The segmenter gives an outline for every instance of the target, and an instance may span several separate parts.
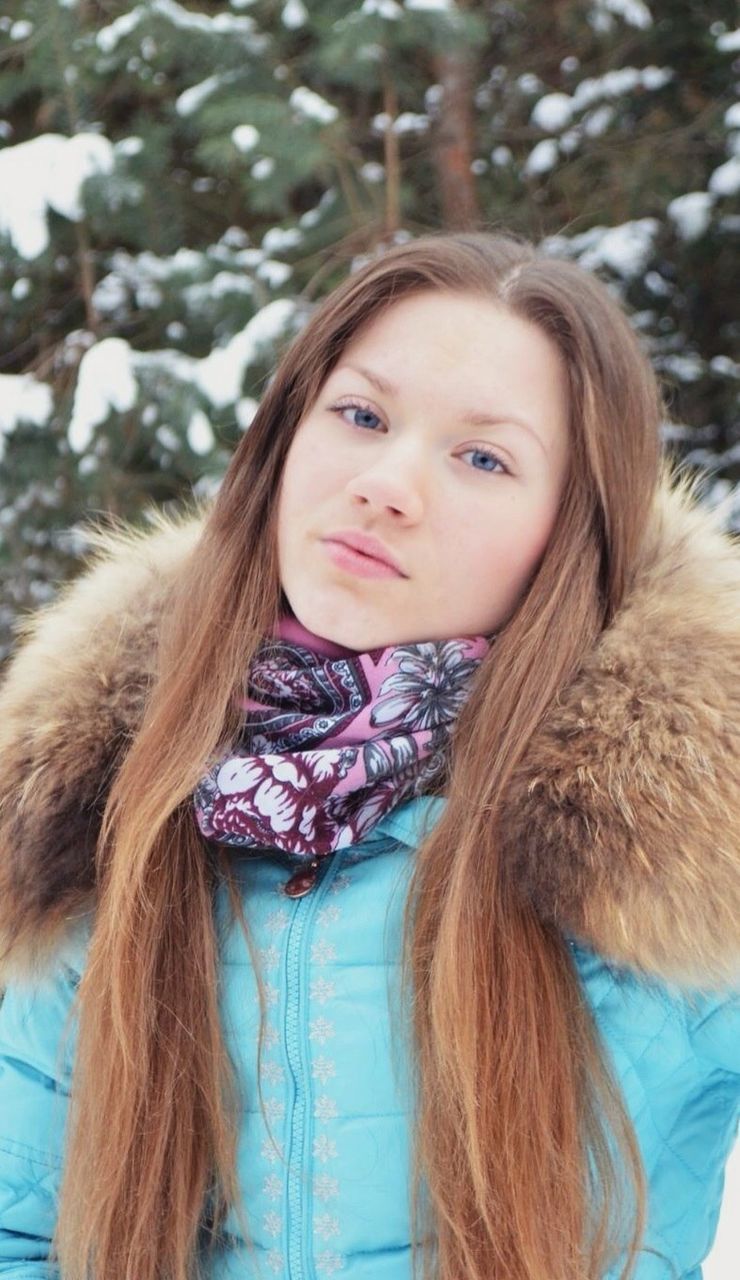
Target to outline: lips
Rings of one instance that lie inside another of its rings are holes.
[[[391,567],[401,576],[407,577],[396,559],[380,540],[372,535],[356,530],[339,530],[322,540],[338,542],[362,554]]]

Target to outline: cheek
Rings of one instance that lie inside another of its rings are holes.
[[[521,547],[521,557],[525,569],[531,569],[540,559],[546,548],[554,527],[557,511],[557,504],[549,494],[547,501],[529,511],[519,531]]]
[[[280,488],[279,507],[279,517],[281,524],[297,517],[306,506],[307,500],[313,489],[316,469],[310,451],[306,449],[302,438],[299,436],[294,439],[285,462]]]
[[[518,589],[534,567],[546,546],[552,521],[542,510],[525,512],[513,508],[509,511],[503,511],[493,525],[482,520],[466,527],[462,537],[455,539],[446,538],[440,543],[449,581],[460,583],[461,572],[468,591],[494,594]]]
[[[332,453],[320,442],[318,430],[313,433],[302,433],[294,438],[283,471],[283,483],[280,489],[280,515],[303,524],[316,514],[320,506],[340,495],[350,479],[346,463],[332,457]]]
[[[278,538],[283,545],[292,532],[299,533],[322,515],[322,506],[337,490],[341,483],[341,478],[335,474],[336,470],[327,464],[327,453],[315,439],[309,439],[307,432],[299,431],[294,438],[287,456],[283,470],[278,500]]]

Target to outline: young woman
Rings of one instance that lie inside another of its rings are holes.
[[[740,1107],[740,568],[735,544],[660,453],[660,391],[626,319],[606,288],[587,273],[503,234],[432,234],[393,248],[346,279],[314,312],[279,364],[214,501],[142,530],[95,531],[96,556],[78,580],[26,623],[0,697],[0,1202],[0,1276],[14,1280],[270,1280],[409,1280],[413,1273],[442,1280],[697,1280],[713,1239]]]

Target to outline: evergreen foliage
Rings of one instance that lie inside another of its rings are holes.
[[[353,268],[399,239],[442,227],[511,227],[596,270],[624,300],[670,394],[669,446],[706,476],[706,501],[728,500],[727,522],[740,529],[736,244],[740,182],[739,36],[731,0],[703,6],[692,0],[482,0],[325,0],[313,6],[298,0],[186,0],[4,0],[0,34],[0,660],[11,650],[13,619],[54,594],[59,581],[76,571],[84,545],[76,525],[90,510],[135,518],[153,500],[160,505],[215,488],[258,402],[275,360],[319,299]]]

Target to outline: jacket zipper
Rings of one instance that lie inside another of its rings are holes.
[[[305,1030],[307,966],[303,957],[307,936],[320,902],[325,896],[343,853],[340,849],[332,855],[320,859],[320,865],[310,870],[310,884],[297,896],[286,944],[286,1053],[294,1090],[287,1158],[288,1184],[287,1207],[287,1263],[286,1280],[307,1280],[313,1273],[309,1265],[311,1234],[308,1198],[302,1181],[309,1166],[305,1149],[308,1131],[307,1100],[308,1096],[307,1063],[300,1031]]]

